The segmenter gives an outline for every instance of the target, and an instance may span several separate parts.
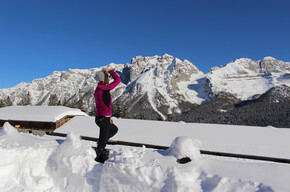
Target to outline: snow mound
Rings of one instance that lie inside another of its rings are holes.
[[[9,135],[7,136],[14,135],[18,135],[19,133],[10,123],[6,122],[5,122],[3,126],[3,129],[0,130],[0,135]]]
[[[170,155],[174,156],[178,159],[186,158],[187,157],[191,159],[193,161],[197,161],[201,159],[200,149],[201,143],[199,140],[196,140],[190,137],[176,137],[169,148],[165,152],[166,155]]]
[[[0,165],[0,191],[29,191],[33,192],[40,191],[50,191],[51,187],[53,186],[53,182],[50,178],[46,173],[45,169],[46,161],[48,157],[52,151],[52,147],[46,147],[55,143],[44,140],[39,139],[35,136],[31,136],[27,134],[22,135],[12,126],[6,122],[1,130],[0,134],[1,138],[0,149],[1,158]]]
[[[71,133],[68,133],[65,141],[59,146],[57,150],[59,150],[59,152],[71,153],[72,151],[80,149],[82,146],[82,141],[80,139],[80,135],[73,132],[69,132]]]
[[[89,171],[93,169],[95,163],[94,159],[95,155],[92,148],[82,144],[82,141],[80,140],[80,136],[74,133],[69,133],[65,141],[60,145],[56,149],[51,155],[48,159],[47,167],[47,171],[50,176],[53,180],[55,186],[61,191],[83,191],[84,189],[89,190],[90,188],[87,184],[84,178]]]

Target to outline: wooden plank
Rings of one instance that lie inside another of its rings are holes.
[[[235,158],[249,159],[254,160],[267,161],[279,163],[283,163],[290,164],[290,159],[279,158],[273,157],[260,156],[250,155],[242,154],[230,153],[220,152],[212,151],[200,150],[201,154],[211,155],[216,156],[228,157]]]

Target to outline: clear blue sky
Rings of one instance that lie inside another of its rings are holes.
[[[132,57],[140,55],[145,56],[162,55],[166,53],[177,57],[182,60],[186,59],[190,61],[202,71],[207,72],[212,67],[226,64],[238,58],[246,57],[255,60],[259,60],[266,56],[271,56],[284,61],[290,61],[290,0],[283,0],[173,0],[24,0],[0,0],[0,89],[14,86],[22,81],[29,82],[37,78],[43,78],[55,71],[65,71],[71,68],[85,69],[103,66],[112,62],[117,63],[129,63]]]

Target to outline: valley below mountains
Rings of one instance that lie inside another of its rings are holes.
[[[95,107],[93,94],[98,82],[96,72],[105,68],[110,68],[117,72],[122,80],[119,86],[111,92],[113,99],[113,115],[117,117],[142,119],[176,121],[203,123],[229,124],[282,127],[290,129],[290,62],[281,61],[271,57],[266,57],[259,61],[254,61],[247,58],[241,58],[222,66],[212,68],[208,73],[204,73],[188,60],[181,60],[173,56],[166,54],[162,56],[143,57],[139,56],[132,58],[130,63],[118,64],[113,63],[99,68],[85,69],[70,69],[66,71],[56,71],[44,78],[34,80],[30,83],[21,83],[14,87],[0,90],[0,107],[12,105],[62,105],[81,109],[91,115],[95,114]]]

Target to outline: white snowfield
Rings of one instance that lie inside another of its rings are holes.
[[[87,114],[83,112],[79,109],[74,109],[62,106],[7,106],[9,107],[0,108],[0,119],[5,120],[10,120],[29,121],[50,122],[55,122],[66,116],[87,116]]]
[[[283,192],[290,191],[290,165],[270,162],[202,155],[199,152],[200,148],[218,149],[224,151],[252,153],[254,154],[260,150],[260,154],[289,158],[290,129],[278,129],[271,127],[255,127],[220,125],[192,124],[119,119],[114,119],[119,128],[119,133],[112,139],[167,145],[171,147],[167,150],[159,150],[142,147],[133,147],[114,145],[107,145],[111,150],[109,159],[104,165],[93,161],[96,155],[91,146],[96,146],[95,142],[80,140],[78,135],[98,136],[98,127],[94,124],[93,117],[76,117],[63,127],[56,131],[68,133],[67,138],[47,136],[40,137],[29,134],[20,133],[8,123],[4,124],[3,129],[0,129],[0,191],[59,192],[94,192],[98,191],[115,192],[134,192],[138,191],[169,192],[230,192],[234,191],[243,192],[268,192],[274,191]],[[176,159],[185,156],[189,157],[193,160],[186,164],[177,164]]]
[[[290,146],[290,129],[277,128],[271,127],[238,126],[236,125],[201,124],[195,123],[173,122],[125,119],[121,119],[113,118],[115,123],[119,127],[119,132],[111,139],[114,140],[125,141],[157,145],[165,146],[169,146],[176,137],[183,136],[187,136],[201,141],[200,149],[204,150],[224,152],[262,156],[284,158],[290,159],[290,151],[288,146]],[[83,136],[96,137],[98,138],[99,134],[99,129],[95,122],[94,117],[84,117],[79,116],[74,118],[53,132],[60,133],[67,133],[72,132],[77,133]]]

